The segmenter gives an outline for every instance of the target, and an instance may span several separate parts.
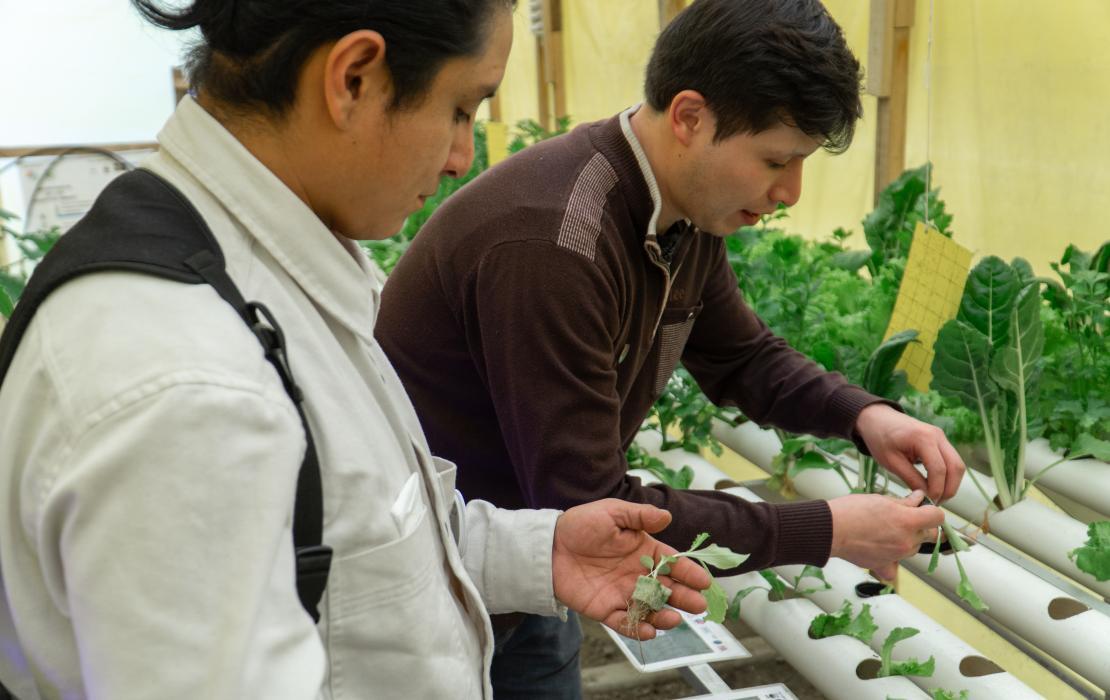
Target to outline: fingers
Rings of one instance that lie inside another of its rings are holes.
[[[891,563],[876,567],[871,570],[872,574],[881,581],[892,581],[895,579],[897,572],[897,562],[891,562]]]
[[[900,452],[892,452],[884,456],[886,460],[879,460],[884,463],[890,471],[900,476],[905,483],[912,489],[919,489],[923,491],[927,490],[928,485],[926,479],[922,476],[908,459]]]
[[[966,467],[960,455],[948,441],[945,439],[941,441],[939,448],[948,470],[948,476],[945,483],[945,491],[943,496],[943,500],[947,500],[954,497],[963,478],[966,472]]]
[[[696,614],[703,612],[707,609],[707,601],[699,590],[674,581],[668,577],[660,576],[659,579],[663,585],[672,591],[667,603],[672,607]]]
[[[918,488],[902,499],[902,503],[910,507],[917,507],[923,502],[925,495],[923,491]]]
[[[606,499],[606,506],[617,526],[623,529],[640,530],[653,534],[665,529],[671,523],[671,514],[667,511],[648,504],[640,504],[614,499]]]
[[[917,451],[920,460],[924,466],[928,475],[927,482],[927,491],[929,498],[935,502],[941,501],[947,491],[946,484],[948,473],[946,465],[935,443],[928,443],[921,446]]]
[[[670,577],[696,590],[703,590],[709,587],[711,580],[709,573],[701,566],[689,559],[681,558],[671,565],[671,570]]]

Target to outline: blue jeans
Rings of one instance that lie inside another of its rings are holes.
[[[526,614],[521,625],[495,633],[495,649],[491,670],[491,677],[495,700],[578,700],[582,697],[580,667],[580,652],[582,633],[577,614],[569,611],[566,623],[557,618]]]

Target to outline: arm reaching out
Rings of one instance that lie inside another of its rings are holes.
[[[931,500],[940,503],[954,496],[966,470],[963,460],[940,429],[901,413],[884,404],[871,404],[862,410],[857,419],[856,430],[875,459],[887,469],[898,476],[912,489],[924,489]],[[923,463],[927,473],[927,479],[922,477],[913,465],[918,462]]]

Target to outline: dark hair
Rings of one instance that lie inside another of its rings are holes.
[[[496,7],[513,8],[516,0],[198,0],[180,10],[162,8],[159,0],[132,0],[132,4],[153,24],[175,30],[199,27],[203,38],[190,49],[186,62],[190,83],[229,108],[261,108],[278,117],[293,105],[299,73],[312,52],[322,45],[364,28],[380,32],[387,43],[385,58],[391,76],[393,93],[390,107],[393,111],[420,102],[444,62],[455,57],[474,55],[480,51],[489,33],[489,21]]]
[[[676,94],[688,88],[700,92],[718,120],[714,139],[718,141],[738,133],[759,133],[780,121],[797,127],[809,135],[822,137],[826,150],[840,153],[850,145],[857,120],[862,116],[860,64],[847,47],[842,31],[818,0],[696,0],[670,23],[659,36],[646,71],[645,91],[648,105],[657,112],[665,111]]]

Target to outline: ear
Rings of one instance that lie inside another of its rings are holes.
[[[360,30],[346,35],[337,41],[330,50],[325,61],[324,88],[325,103],[330,117],[337,127],[344,129],[351,121],[354,114],[359,108],[372,103],[389,99],[391,83],[388,67],[385,61],[386,44],[383,36],[377,32],[369,30]]]
[[[688,147],[692,145],[697,138],[708,133],[711,137],[715,130],[715,120],[702,94],[694,90],[683,90],[676,94],[669,105],[666,115],[670,129],[676,140],[684,146]]]

